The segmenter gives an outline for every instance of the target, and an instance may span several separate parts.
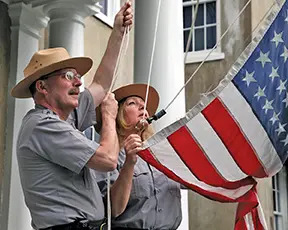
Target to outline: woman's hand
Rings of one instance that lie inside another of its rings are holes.
[[[135,128],[137,132],[138,133],[142,133],[149,125],[148,121],[146,119],[142,119],[136,124]]]

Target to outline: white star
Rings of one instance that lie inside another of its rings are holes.
[[[287,81],[286,79],[284,82],[281,80],[280,79],[280,83],[279,87],[275,90],[279,90],[279,94],[281,94],[283,90],[287,90],[286,89],[285,85]]]
[[[258,86],[258,91],[254,96],[255,98],[256,96],[258,101],[259,101],[260,97],[263,97],[261,96],[266,97],[265,90],[266,87],[265,86],[262,90],[261,87]]]
[[[248,88],[250,86],[248,85],[252,82],[257,82],[255,78],[253,77],[255,72],[254,70],[252,73],[248,73],[248,71],[246,71],[246,75],[245,76],[242,80],[242,81],[246,81],[247,85]]]
[[[279,77],[278,71],[277,73],[279,67],[276,68],[276,70],[273,66],[272,69],[272,71],[270,75],[269,76],[271,79],[272,77],[272,83],[275,77]]]
[[[283,32],[282,32],[278,34],[277,34],[275,30],[274,33],[274,37],[271,41],[271,42],[275,42],[276,46],[276,49],[278,47],[279,43],[284,42],[282,38],[282,36]]]
[[[288,50],[284,45],[284,52],[279,56],[284,57],[284,62],[286,62],[288,57]]]
[[[279,124],[278,130],[277,128],[276,131],[278,133],[278,137],[282,132],[285,132],[284,126],[285,127],[287,123],[283,125],[280,123]]]
[[[272,118],[270,120],[272,123],[273,126],[275,122],[278,121],[279,121],[279,117],[280,111],[277,115],[274,111]]]
[[[273,110],[272,104],[274,100],[268,101],[267,98],[264,106],[262,109],[265,109],[265,114],[266,114],[268,110]]]
[[[281,101],[285,103],[285,108],[287,108],[288,106],[288,95],[286,91],[286,98]]]
[[[269,50],[268,52],[264,54],[264,52],[263,54],[261,50],[260,53],[260,57],[255,61],[261,62],[263,69],[266,63],[271,63],[271,61],[268,56],[269,56]]]
[[[285,22],[288,22],[288,9],[287,11],[287,17],[285,18]]]
[[[285,147],[288,143],[288,134],[287,134],[285,139],[280,141],[283,143],[284,143],[284,145]]]

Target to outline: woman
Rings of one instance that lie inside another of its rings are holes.
[[[114,91],[115,97],[119,104],[117,119],[116,123],[119,142],[121,149],[119,157],[117,170],[111,173],[111,183],[112,185],[110,193],[111,199],[112,225],[112,229],[177,229],[182,219],[181,211],[180,192],[180,185],[168,178],[162,173],[142,160],[137,154],[141,149],[142,141],[146,139],[153,134],[151,125],[141,123],[139,128],[139,123],[143,118],[147,118],[155,113],[159,102],[159,95],[153,87],[149,87],[149,96],[147,106],[147,111],[144,111],[144,102],[147,85],[143,84],[130,84]],[[106,187],[106,182],[103,175],[103,180],[99,181],[100,188],[102,188],[102,192],[105,197]]]

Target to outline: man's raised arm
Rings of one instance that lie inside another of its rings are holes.
[[[95,74],[92,82],[88,88],[92,95],[94,99],[95,106],[99,106],[104,98],[106,93],[109,89],[112,81],[113,75],[120,49],[121,44],[126,26],[131,28],[132,24],[132,19],[133,17],[131,4],[130,0],[122,6],[120,10],[115,17],[113,29],[109,39],[107,47],[103,57],[97,70]]]

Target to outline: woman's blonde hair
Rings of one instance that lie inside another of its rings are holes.
[[[135,127],[134,125],[130,125],[126,123],[124,116],[124,104],[127,98],[119,102],[118,112],[116,120],[116,128],[120,145],[122,144],[125,137],[125,133],[126,131],[134,129]],[[152,125],[148,125],[148,127],[140,134],[142,141],[147,139],[154,134],[154,131]]]

